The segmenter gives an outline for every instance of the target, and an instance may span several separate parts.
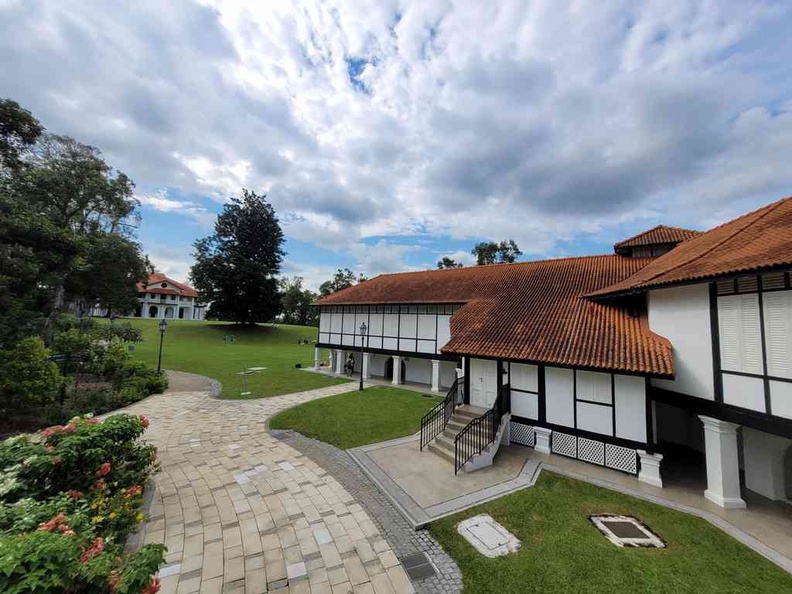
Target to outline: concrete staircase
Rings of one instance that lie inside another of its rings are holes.
[[[428,445],[428,449],[445,460],[449,461],[453,465],[455,461],[455,437],[469,422],[485,413],[486,409],[475,407],[468,405],[464,405],[456,408],[444,431],[441,433]]]

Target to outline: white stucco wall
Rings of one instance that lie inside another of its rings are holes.
[[[648,297],[648,313],[649,325],[652,331],[670,340],[673,346],[673,352],[676,375],[674,380],[652,379],[652,385],[709,400],[714,400],[713,376],[712,343],[708,285],[703,283],[694,285],[650,291]]]
[[[427,359],[422,359],[414,357],[410,357],[406,364],[405,380],[411,382],[430,384],[431,382],[431,360]]]
[[[616,437],[642,442],[646,442],[646,383],[643,377],[619,375],[615,375],[614,382],[614,396],[616,425],[615,431]]]
[[[569,369],[546,367],[545,372],[546,398],[546,418],[547,422],[570,427],[574,427],[574,396],[573,371]]]

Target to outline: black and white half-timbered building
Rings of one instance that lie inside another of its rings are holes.
[[[357,374],[388,379],[394,384],[417,383],[448,395],[422,422],[420,444],[452,459],[456,470],[470,470],[492,462],[499,444],[513,442],[634,474],[639,480],[657,486],[690,466],[690,460],[701,459],[707,498],[722,507],[744,508],[744,488],[773,500],[792,500],[792,198],[783,199],[704,233],[661,225],[615,245],[613,254],[454,269],[381,275],[317,301],[321,313],[315,366],[320,367],[322,349],[330,349],[332,371],[341,374],[349,353],[355,353]]]

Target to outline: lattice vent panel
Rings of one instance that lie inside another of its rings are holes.
[[[637,453],[635,449],[609,444],[605,444],[605,466],[626,472],[632,474],[637,474],[638,470],[637,465]]]
[[[535,447],[535,432],[534,427],[520,423],[514,422],[510,422],[510,442]]]
[[[578,458],[582,460],[600,465],[604,465],[604,448],[605,444],[602,442],[580,437],[582,438],[578,438]]]
[[[576,437],[572,435],[561,433],[553,430],[551,438],[552,442],[551,448],[552,452],[571,457],[577,457]]]

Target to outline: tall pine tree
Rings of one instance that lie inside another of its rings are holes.
[[[270,321],[280,312],[281,304],[277,275],[284,255],[282,248],[283,234],[273,207],[255,192],[243,189],[242,198],[233,198],[229,204],[225,205],[215,224],[214,234],[194,242],[196,262],[191,269],[190,276],[203,301],[210,304],[207,313],[208,317],[248,324]]]

